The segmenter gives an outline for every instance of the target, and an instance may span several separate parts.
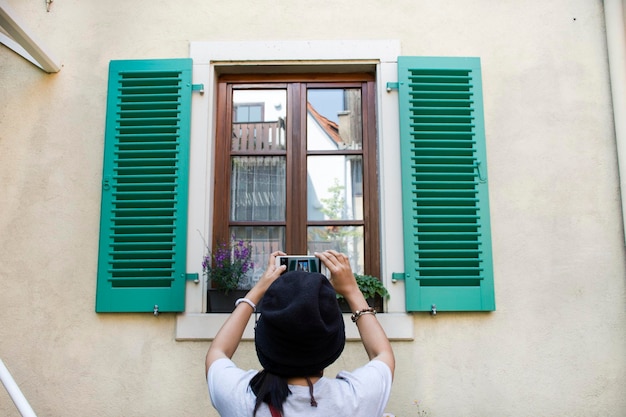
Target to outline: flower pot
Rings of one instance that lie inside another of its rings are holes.
[[[216,289],[207,289],[207,311],[213,313],[231,313],[234,309],[235,305],[234,304],[237,299],[242,298],[247,294],[248,290],[232,290],[227,293]]]

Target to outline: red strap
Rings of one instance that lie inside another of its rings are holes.
[[[270,403],[269,407],[272,417],[282,417],[281,413],[272,405]]]

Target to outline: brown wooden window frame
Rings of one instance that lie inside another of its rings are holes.
[[[369,73],[351,73],[346,74],[228,74],[220,76],[217,81],[216,141],[215,146],[214,207],[212,244],[215,248],[217,243],[230,240],[229,228],[236,226],[285,226],[285,247],[281,249],[288,254],[305,254],[307,250],[307,226],[364,226],[364,274],[380,277],[381,266],[379,205],[375,102],[376,88],[374,75]],[[285,155],[287,159],[287,198],[286,217],[284,222],[243,222],[230,220],[231,190],[231,158],[239,154],[231,151],[231,130],[233,110],[231,97],[233,89],[285,89],[287,93],[287,114],[291,116],[286,124],[287,151],[275,151],[277,155]],[[307,155],[341,154],[360,154],[363,159],[363,220],[335,220],[307,221],[306,165]],[[336,88],[361,88],[363,139],[362,150],[324,151],[307,151],[305,141],[306,131],[307,91],[311,88],[321,89]]]

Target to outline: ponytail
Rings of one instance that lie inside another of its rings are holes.
[[[251,380],[249,385],[256,396],[256,401],[253,416],[256,416],[256,413],[262,403],[265,403],[279,411],[282,416],[283,408],[283,404],[291,393],[288,386],[287,379],[263,370],[257,373]]]

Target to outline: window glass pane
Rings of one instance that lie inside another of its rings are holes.
[[[308,89],[307,94],[307,150],[316,150],[362,149],[361,89]]]
[[[242,156],[232,158],[231,185],[231,208],[230,220],[235,221],[285,221],[286,188],[285,157],[281,156],[255,157]]]
[[[363,220],[363,188],[362,184],[363,172],[362,155],[318,155],[307,157],[307,219],[315,221],[320,220]]]
[[[346,254],[349,258],[354,273],[363,274],[364,268],[364,248],[363,227],[359,226],[311,226],[307,228],[308,251],[310,253],[319,252],[330,249],[336,250]]]
[[[233,102],[232,151],[261,151],[285,149],[286,103],[286,90],[234,90],[232,98]]]
[[[262,122],[262,104],[243,104],[237,105],[237,103],[234,107],[234,115],[235,113],[234,121],[239,123],[252,122]]]
[[[266,269],[268,260],[271,253],[278,250],[282,250],[285,246],[285,227],[281,226],[247,226],[243,227],[230,227],[231,235],[234,241],[242,241],[251,243],[252,249],[252,255],[251,260],[253,264],[253,268],[248,273],[245,278],[241,280],[240,288],[247,289],[251,288],[258,280]]]

